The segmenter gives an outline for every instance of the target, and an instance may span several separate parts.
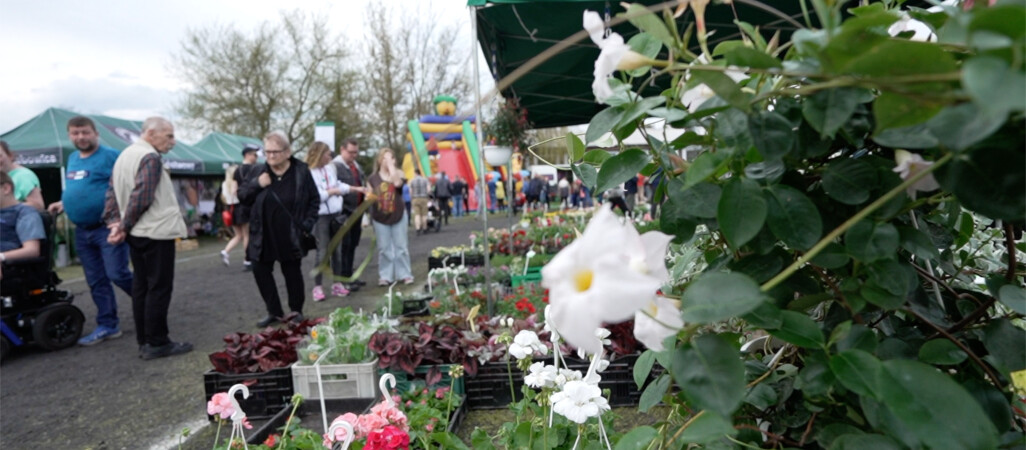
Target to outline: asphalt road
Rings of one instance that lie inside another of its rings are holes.
[[[130,297],[118,291],[119,315],[124,336],[92,347],[76,347],[52,353],[33,348],[18,348],[0,367],[0,448],[7,450],[47,448],[84,449],[153,449],[176,448],[183,429],[188,427],[193,434],[212,435],[205,413],[203,373],[211,368],[207,354],[224,349],[222,337],[228,333],[257,331],[255,323],[266,314],[251,273],[241,272],[241,251],[235,250],[233,265],[224,268],[218,254],[224,243],[208,240],[196,250],[179,253],[175,270],[175,284],[169,317],[171,339],[192,342],[196,349],[189,354],[149,361],[138,359]],[[410,237],[411,260],[418,287],[425,281],[428,254],[434,247],[469,244],[468,234],[482,230],[482,221],[467,217],[455,219],[438,233]],[[387,289],[376,287],[377,269],[375,257],[362,277],[368,286],[347,298],[331,298],[318,304],[310,301],[311,280],[307,283],[306,317],[324,316],[343,304],[368,309],[382,301]],[[85,280],[67,275],[62,287],[75,293],[75,303],[86,315],[86,334],[95,327],[95,312]],[[356,257],[359,262],[365,257],[373,230],[366,228]],[[502,227],[508,223],[506,216],[493,216],[489,225]],[[275,275],[284,304],[286,295],[280,273]],[[304,274],[314,266],[312,253],[304,262]],[[209,439],[199,449],[213,445]]]

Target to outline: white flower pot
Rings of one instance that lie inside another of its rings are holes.
[[[512,147],[504,146],[487,145],[483,147],[484,158],[487,163],[492,166],[505,166],[509,161],[512,155],[513,151]]]

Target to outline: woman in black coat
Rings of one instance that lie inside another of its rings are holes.
[[[295,322],[303,321],[302,308],[306,297],[301,267],[302,259],[306,254],[301,245],[302,232],[310,233],[317,219],[319,196],[308,166],[291,155],[291,147],[285,135],[279,132],[272,132],[263,138],[267,163],[257,166],[259,171],[238,189],[240,202],[251,206],[250,239],[247,255],[252,259],[253,273],[260,293],[266,305],[268,316],[256,324],[262,328],[283,320],[284,315],[273,274],[273,267],[275,260],[280,263],[288,294],[288,304],[293,313],[291,320]]]

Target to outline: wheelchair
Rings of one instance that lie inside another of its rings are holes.
[[[14,347],[32,344],[50,351],[64,349],[76,344],[82,333],[85,316],[79,308],[71,304],[75,296],[68,291],[57,289],[61,281],[53,269],[53,254],[55,230],[53,218],[47,212],[40,212],[47,238],[40,243],[40,256],[36,258],[3,262],[3,277],[0,281],[0,360],[6,359]]]

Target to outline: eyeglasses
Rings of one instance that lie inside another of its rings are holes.
[[[286,153],[286,150],[273,150],[265,149],[264,153],[269,156],[276,155],[280,155]]]

